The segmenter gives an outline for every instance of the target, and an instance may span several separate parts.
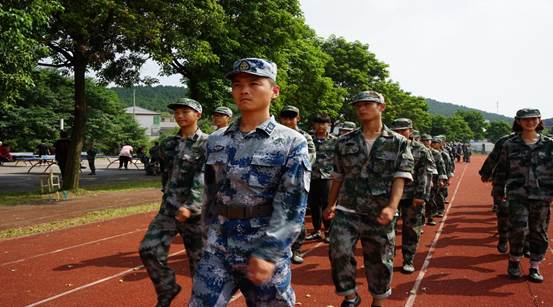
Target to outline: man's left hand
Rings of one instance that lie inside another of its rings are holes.
[[[266,260],[252,256],[249,260],[247,268],[247,277],[253,284],[258,286],[263,284],[267,282],[272,278],[275,268],[275,264]]]
[[[397,211],[397,209],[387,206],[383,208],[380,214],[377,218],[377,222],[382,225],[387,225],[392,222]]]
[[[185,222],[189,217],[190,219],[191,214],[190,210],[186,208],[182,207],[180,207],[175,217],[176,220],[180,222]]]

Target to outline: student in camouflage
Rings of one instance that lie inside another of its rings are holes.
[[[160,210],[149,226],[139,248],[140,256],[154,285],[158,299],[157,306],[169,306],[174,297],[180,292],[181,288],[175,281],[175,271],[166,264],[170,245],[177,233],[181,235],[189,260],[190,271],[192,275],[201,256],[204,240],[201,221],[204,166],[206,160],[205,147],[207,136],[198,128],[197,124],[202,112],[202,106],[194,100],[186,98],[182,98],[167,106],[174,111],[175,119],[180,128],[179,133],[164,140],[161,146],[161,158],[165,163],[164,173],[162,177],[163,197]]]
[[[437,150],[431,147],[432,137],[428,134],[423,134],[421,138],[422,143],[429,149],[435,164],[435,169],[432,169],[432,184],[430,190],[429,198],[426,204],[425,209],[425,216],[427,220],[427,225],[436,225],[436,223],[433,219],[433,215],[435,215],[437,211],[437,206],[436,201],[439,197],[439,188],[446,186],[448,179],[444,161],[440,152]]]
[[[515,132],[502,137],[496,141],[493,149],[487,157],[479,171],[482,182],[492,182],[492,190],[491,194],[493,198],[493,208],[496,213],[497,219],[497,224],[498,236],[499,236],[497,248],[500,253],[506,253],[508,249],[508,246],[509,218],[507,203],[504,199],[505,197],[504,190],[504,186],[500,186],[496,180],[493,180],[493,172],[498,162],[503,144],[509,139],[516,135]]]
[[[449,180],[453,177],[453,168],[454,162],[451,158],[448,152],[444,150],[443,145],[444,141],[442,137],[433,137],[431,144],[432,148],[440,152],[442,159],[443,159],[446,172],[448,178],[445,185],[436,187],[438,192],[434,194],[433,200],[434,204],[430,206],[436,210],[431,217],[443,217],[445,210],[445,205],[448,193]],[[431,219],[426,223],[429,225],[436,225],[436,223]]]
[[[509,236],[510,253],[508,269],[508,273],[511,278],[518,278],[522,276],[520,265],[524,247],[525,233],[529,233],[527,238],[530,245],[530,259],[529,280],[533,282],[543,282],[543,277],[538,269],[548,249],[548,229],[550,217],[550,208],[553,198],[553,139],[540,133],[545,129],[538,109],[520,109],[516,114],[513,130],[517,135],[505,141],[501,149],[500,157],[494,172],[494,179],[499,186],[504,186],[509,210],[510,229]]]
[[[231,109],[225,106],[218,106],[214,111],[212,115],[212,122],[217,130],[219,129],[228,127],[232,119],[233,113]]]
[[[328,192],[330,187],[331,175],[333,168],[334,150],[336,137],[329,133],[331,122],[329,115],[317,115],[313,120],[314,133],[313,138],[317,153],[316,160],[313,166],[311,178],[311,186],[308,201],[311,211],[311,215],[314,232],[306,237],[306,240],[324,239],[328,243],[328,234],[330,227],[330,221],[323,219],[323,211],[328,202]],[[326,233],[322,232],[321,224],[323,224]]]
[[[301,133],[306,139],[308,148],[309,160],[312,165],[316,159],[316,148],[311,135],[298,127],[298,124],[301,119],[300,113],[298,108],[292,105],[284,106],[279,115],[279,122],[283,125],[287,127],[295,130]],[[292,251],[292,256],[291,261],[296,264],[300,264],[304,262],[301,252],[301,247],[306,238],[306,234],[305,225],[303,225],[299,236],[294,242],[291,247]]]
[[[329,194],[328,206],[325,210],[325,219],[333,218],[330,234],[329,256],[331,264],[333,279],[337,294],[346,297],[341,305],[347,307],[360,305],[360,298],[356,291],[356,264],[353,251],[357,241],[361,240],[363,248],[364,266],[369,289],[373,297],[372,306],[381,306],[384,300],[391,295],[391,285],[395,240],[394,220],[403,191],[404,182],[412,181],[413,158],[406,139],[385,127],[382,122],[382,113],[385,108],[384,98],[378,92],[366,91],[355,95],[352,103],[362,127],[338,138],[335,149],[335,159],[333,177]]]
[[[402,224],[402,249],[403,259],[402,272],[408,274],[415,272],[414,262],[414,258],[420,237],[422,228],[425,223],[424,210],[424,206],[429,197],[429,187],[431,186],[430,175],[435,166],[433,158],[427,148],[422,144],[412,139],[413,126],[411,120],[407,118],[398,118],[393,121],[390,128],[407,139],[414,159],[414,164],[413,181],[405,185],[399,207],[401,212]]]
[[[277,123],[269,112],[271,101],[279,95],[279,88],[276,84],[276,64],[262,59],[249,58],[236,61],[226,77],[232,80],[232,97],[242,115],[225,130],[218,130],[209,136],[207,145],[206,188],[204,220],[208,230],[206,247],[193,279],[193,291],[189,306],[226,306],[233,295],[239,288],[249,306],[295,306],[295,295],[291,287],[290,248],[300,231],[303,224],[310,179],[310,165],[306,139],[298,132]]]

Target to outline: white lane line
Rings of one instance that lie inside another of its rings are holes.
[[[124,236],[145,230],[147,228],[143,228],[133,231],[124,233],[104,238],[96,240],[75,245],[59,249],[52,251],[34,255],[16,260],[3,263],[0,264],[0,267],[22,262],[43,256],[55,254],[64,251],[96,243]]]
[[[436,248],[437,243],[439,239],[448,216],[448,212],[451,207],[452,206],[462,181],[464,177],[465,172],[467,168],[467,164],[465,166],[449,204],[440,223],[439,229],[437,231],[428,252],[422,267],[418,275],[413,287],[409,292],[409,296],[406,302],[405,307],[412,307],[414,304],[418,290],[423,279],[428,269],[431,259]]]
[[[70,294],[96,285],[115,278],[126,274],[144,268],[143,264],[135,267],[118,273],[87,284],[81,286],[65,292],[60,293],[42,300],[25,306],[26,307],[31,307],[39,305],[56,299]],[[174,253],[169,255],[168,257],[172,257],[185,252],[184,248],[183,250]]]

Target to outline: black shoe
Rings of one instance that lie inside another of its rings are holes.
[[[526,258],[530,258],[531,257],[531,253],[530,253],[529,249],[527,249],[525,248],[523,252],[523,256]]]
[[[498,243],[497,248],[498,252],[502,254],[505,254],[508,250],[508,248],[507,241],[500,240]]]
[[[435,226],[437,223],[436,222],[432,220],[427,220],[429,221],[425,224],[431,226]]]
[[[544,280],[543,276],[540,273],[538,269],[530,268],[528,277],[529,281],[537,283],[542,283]]]
[[[344,299],[340,306],[343,307],[355,307],[360,305],[361,304],[361,300],[359,294],[357,293],[356,292],[356,296],[354,300],[353,301]]]
[[[305,240],[308,241],[319,239],[322,239],[321,233],[318,231],[316,232],[315,232],[305,237]]]
[[[518,279],[522,277],[521,267],[520,266],[520,262],[516,261],[509,261],[508,266],[508,272],[509,278],[514,279]]]
[[[170,307],[172,300],[178,295],[181,290],[182,289],[180,285],[176,284],[176,286],[172,290],[167,293],[162,295],[158,295],[158,301],[156,305],[156,307]]]

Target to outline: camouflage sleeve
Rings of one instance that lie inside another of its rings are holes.
[[[435,154],[436,159],[435,159],[438,176],[439,179],[447,180],[448,178],[445,164],[443,159],[440,153],[439,152],[436,156]]]
[[[508,150],[507,146],[504,144],[502,144],[500,150],[497,162],[492,174],[492,195],[494,196],[503,197],[505,193],[505,186],[507,179],[509,175]]]
[[[168,158],[167,148],[166,147],[168,146],[166,140],[164,140],[160,145],[159,151],[160,155],[159,159],[160,159],[161,176],[162,190],[163,191],[165,191],[165,188],[169,178],[170,169],[172,168],[170,164],[170,162]]]
[[[339,153],[339,143],[340,142],[336,141],[334,146],[333,165],[332,179],[336,180],[337,181],[343,181],[344,170],[343,167],[341,159],[341,155]]]
[[[289,251],[292,244],[299,234],[303,225],[309,187],[311,166],[309,160],[306,141],[298,139],[296,143],[287,158],[284,172],[282,176],[273,201],[273,211],[267,228],[260,240],[259,244],[252,254],[257,257],[269,261],[274,262],[285,257]]]
[[[453,177],[452,161],[451,160],[448,154],[444,152],[443,151],[441,155],[444,161],[445,170],[446,172],[446,176],[449,178]]]
[[[316,159],[316,148],[313,140],[311,136],[309,136],[309,137],[307,140],[308,147],[309,161],[312,166],[315,163]]]
[[[416,169],[415,169],[417,181],[416,184],[414,197],[420,199],[427,200],[429,196],[428,192],[429,180],[428,181],[429,175],[429,167],[432,163],[432,159],[429,152],[423,148],[421,150],[422,154]]]
[[[191,211],[192,216],[196,216],[201,214],[202,212],[203,203],[202,200],[204,192],[204,175],[206,156],[206,152],[205,141],[202,141],[199,159],[197,159],[198,164],[195,169],[191,186],[190,191],[185,200],[183,206]]]
[[[204,225],[210,225],[214,220],[217,216],[215,209],[216,184],[215,177],[215,173],[212,165],[206,165],[204,173],[204,188],[203,201],[202,220]]]
[[[414,171],[414,159],[410,147],[407,142],[403,141],[400,145],[398,156],[396,163],[396,168],[394,173],[393,178],[404,178],[409,182],[414,180],[412,175]]]

